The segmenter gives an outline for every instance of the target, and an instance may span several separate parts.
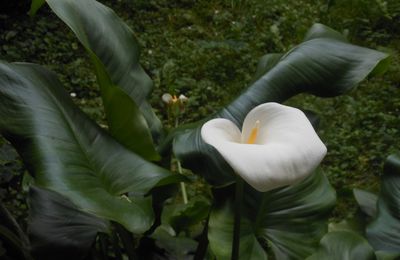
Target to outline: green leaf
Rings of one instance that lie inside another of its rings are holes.
[[[94,64],[104,103],[105,110],[112,134],[116,139],[129,148],[135,147],[134,152],[145,151],[146,158],[153,159],[158,157],[155,151],[150,134],[145,132],[150,128],[155,136],[160,133],[161,124],[146,99],[152,89],[153,83],[139,63],[139,46],[134,34],[126,24],[109,8],[94,0],[82,0],[78,1],[64,0],[46,0],[55,14],[69,26],[86,49]],[[136,108],[139,107],[146,121],[142,120]],[[143,133],[138,143],[134,134]],[[117,88],[122,89],[120,93]]]
[[[281,57],[274,67],[266,66],[267,72],[257,80],[252,83],[247,90],[226,107],[210,118],[225,118],[230,120],[240,127],[247,113],[256,106],[268,102],[282,102],[299,93],[306,92],[323,97],[330,97],[340,95],[352,89],[372,72],[384,69],[389,55],[377,51],[357,46],[338,40],[336,35],[327,27],[321,27],[319,33],[313,33],[314,37],[300,44]],[[200,135],[201,125],[192,129],[184,129],[175,138],[173,144],[174,153],[182,162],[184,167],[190,168],[196,173],[204,176],[209,183],[218,186],[226,185],[234,181],[234,174],[232,170],[214,148],[204,143]],[[272,56],[268,56],[272,65],[277,59],[272,62]]]
[[[356,214],[356,215],[350,218],[348,218],[336,223],[334,222],[329,223],[329,229],[328,227],[329,232],[340,231],[350,231],[356,233],[360,235],[364,235],[365,231],[365,226],[366,226],[364,218],[361,217],[360,214]]]
[[[272,54],[267,54],[261,57],[258,63],[255,75],[254,77],[256,80],[260,78],[275,66],[280,60],[283,56],[283,54],[279,53],[270,53]]]
[[[331,232],[327,234],[322,238],[319,249],[311,256],[306,259],[309,260],[322,260],[320,259],[329,260],[351,260],[355,259],[372,260],[376,259],[374,252],[372,248],[364,238],[357,234],[349,231],[338,231],[334,232]]]
[[[192,259],[188,255],[192,254],[193,255],[195,251],[197,246],[197,242],[191,238],[175,236],[175,234],[172,230],[168,230],[168,228],[164,226],[159,226],[151,236],[151,238],[155,239],[156,244],[159,248],[163,248],[166,252],[166,259]]]
[[[96,64],[97,71],[101,71],[99,78],[105,87],[102,90],[102,94],[105,110],[106,111],[110,132],[113,137],[128,148],[144,158],[150,160],[159,160],[160,157],[156,151],[153,142],[151,134],[149,131],[147,123],[140,110],[128,95],[122,90],[113,84],[101,64],[95,56],[93,60],[97,61]]]
[[[231,200],[227,200],[223,205],[213,209],[210,216],[208,236],[210,248],[215,255],[217,259],[230,259],[231,257],[233,235],[234,215],[233,203]],[[242,218],[241,222],[239,254],[239,259],[252,259],[256,260],[267,259],[267,255],[257,240],[250,222],[247,218]]]
[[[348,42],[345,36],[329,27],[319,23],[315,23],[308,31],[305,36],[304,41],[308,41],[313,39],[324,38],[333,39],[344,42]]]
[[[76,107],[57,79],[54,74],[37,65],[29,64],[12,64],[0,62],[0,131],[18,150],[35,181],[35,185],[55,191],[69,199],[81,210],[109,220],[113,220],[121,224],[134,233],[141,233],[147,230],[153,223],[153,214],[151,206],[151,199],[142,197],[157,185],[177,181],[180,177],[146,161],[117,142]],[[133,195],[128,199],[123,196],[126,192]]]
[[[377,260],[398,260],[400,257],[400,252],[395,253],[395,252],[380,251],[376,251],[375,253],[377,257]]]
[[[210,202],[201,197],[192,199],[186,204],[173,204],[165,206],[163,210],[162,219],[162,223],[170,225],[174,230],[178,233],[183,230],[204,220],[208,216],[210,209]]]
[[[32,18],[36,13],[41,7],[41,6],[45,4],[46,0],[32,0],[31,3],[31,7],[29,11],[29,14]]]
[[[378,196],[370,192],[359,189],[353,189],[353,193],[356,200],[361,210],[366,214],[371,217],[375,217],[376,216]]]
[[[400,156],[395,154],[387,158],[384,168],[384,173],[381,187],[381,191],[378,200],[378,204],[377,215],[373,222],[368,225],[366,232],[368,240],[376,251],[385,251],[395,253],[400,253],[400,174]]]
[[[233,170],[225,161],[215,148],[209,145],[205,144],[201,137],[200,130],[201,132],[201,126],[196,128],[183,130],[181,133],[177,133],[173,141],[173,152],[182,163],[183,166],[204,177],[209,184],[216,186],[227,186],[235,181]]]
[[[35,187],[31,187],[29,198],[30,211],[28,225],[32,247],[33,254],[36,259],[83,259],[88,253],[95,241],[98,232],[109,233],[110,225],[108,221],[100,219],[90,214],[81,211],[69,200],[57,193],[52,191]]]
[[[267,253],[264,248],[267,243],[274,253],[276,259],[302,259],[311,254],[318,245],[321,238],[327,231],[327,218],[330,211],[334,206],[336,198],[335,192],[324,175],[317,172],[299,184],[278,189],[263,193],[257,191],[247,185],[244,194],[244,203],[242,213],[240,248],[240,259],[267,259]],[[230,259],[233,231],[233,202],[231,194],[221,196],[216,195],[217,205],[212,211],[209,224],[209,236],[210,246],[217,259]]]

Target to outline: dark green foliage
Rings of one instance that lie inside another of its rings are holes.
[[[272,250],[277,259],[303,259],[313,252],[322,236],[327,232],[327,218],[336,201],[336,195],[324,174],[320,172],[316,172],[299,184],[262,193],[255,190],[246,184],[245,189],[242,213],[240,247],[240,259],[268,259],[266,249]],[[230,259],[233,230],[233,213],[234,203],[231,195],[232,191],[225,187],[225,191],[217,190],[215,196],[216,204],[211,213],[209,231],[210,248],[219,259]]]
[[[389,156],[385,164],[383,179],[377,206],[377,215],[373,222],[368,226],[366,231],[368,240],[376,251],[385,251],[395,253],[400,253],[400,174],[400,155],[394,154]]]
[[[3,139],[0,139],[0,200],[6,208],[10,210],[12,215],[21,223],[25,222],[27,208],[25,200],[25,193],[21,191],[22,187],[22,177],[24,174],[24,168],[22,163],[19,159],[18,155],[13,147],[9,144],[4,142]]]
[[[216,112],[252,82],[258,59],[266,53],[284,52],[301,42],[304,34],[312,23],[321,22],[346,34],[351,42],[392,53],[392,65],[385,77],[375,78],[361,84],[358,90],[347,96],[325,100],[303,95],[290,100],[289,104],[315,111],[322,117],[320,134],[327,145],[329,152],[322,166],[338,192],[339,198],[352,198],[352,188],[358,187],[378,190],[381,165],[386,155],[399,148],[400,132],[400,89],[399,29],[400,10],[398,0],[319,1],[315,0],[290,1],[272,0],[267,4],[263,1],[230,1],[226,0],[206,1],[127,0],[121,1],[106,0],[100,1],[110,6],[124,19],[137,35],[142,52],[141,58],[144,69],[155,81],[155,89],[150,99],[159,116],[166,120],[166,111],[160,100],[161,95],[166,91],[177,94],[183,93],[191,99],[184,117],[179,118],[183,122],[192,122]],[[0,59],[11,61],[27,61],[43,64],[57,73],[68,92],[77,94],[73,101],[98,122],[104,124],[104,115],[95,76],[88,57],[83,48],[69,29],[44,5],[33,19],[28,18],[29,1],[15,1],[5,1],[0,8]],[[5,199],[7,208],[19,216],[18,220],[23,223],[26,207],[20,185],[24,170],[7,143],[0,142],[0,166],[0,198]],[[346,199],[346,203],[340,203],[334,216],[341,217],[353,214],[354,208]],[[3,248],[0,244],[0,257]]]
[[[191,259],[189,255],[193,255],[197,247],[197,242],[189,237],[181,236],[177,236],[174,232],[163,226],[159,226],[151,236],[155,241],[156,245],[164,251],[165,259]]]
[[[12,215],[11,215],[1,202],[0,205],[0,221],[1,219],[0,228],[0,259],[24,259],[28,260],[32,259],[29,252],[30,246],[28,238],[22,230]]]
[[[33,254],[36,259],[82,259],[89,254],[90,249],[94,243],[98,232],[106,233],[110,233],[110,223],[95,216],[81,211],[69,200],[57,193],[52,191],[35,187],[31,187],[29,199],[30,211],[29,229],[31,245]]]
[[[34,16],[36,13],[46,2],[45,0],[32,0],[31,3],[31,7],[29,13],[30,16]]]
[[[358,189],[353,189],[354,196],[359,206],[363,213],[370,217],[375,217],[377,213],[376,214],[377,208],[377,202],[378,198],[377,195],[373,194],[373,193]]]
[[[337,231],[335,232],[331,232],[325,235],[321,240],[320,246],[318,250],[311,256],[306,259],[309,260],[318,260],[322,259],[327,260],[339,260],[337,259],[346,260],[358,259],[369,260],[375,260],[376,258],[373,249],[364,238],[357,234],[349,231]]]
[[[189,204],[178,204],[166,205],[163,210],[162,221],[163,224],[171,226],[178,234],[182,231],[188,230],[195,225],[206,219],[209,214],[210,208],[210,202],[201,196],[196,197],[198,198],[194,198],[187,203]]]
[[[55,191],[71,200],[79,208],[105,219],[117,221],[133,232],[142,233],[149,229],[153,222],[153,215],[150,197],[142,197],[155,186],[169,183],[169,177],[175,179],[182,175],[173,175],[166,170],[147,161],[118,143],[106,132],[92,121],[76,107],[53,73],[38,65],[23,63],[12,63],[0,62],[0,95],[2,99],[0,106],[0,133],[11,142],[23,159],[30,173],[35,179],[35,185]],[[133,195],[128,198],[125,193]]]
[[[159,157],[155,150],[149,128],[155,137],[160,136],[161,125],[159,120],[148,103],[146,99],[151,92],[153,84],[150,78],[144,71],[139,62],[139,48],[137,41],[129,27],[109,8],[96,1],[46,1],[53,11],[70,27],[87,51],[95,69],[111,135],[122,144],[144,158],[155,161]],[[140,136],[139,140],[135,140],[135,136]]]

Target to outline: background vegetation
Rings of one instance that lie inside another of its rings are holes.
[[[334,1],[312,0],[285,1],[281,0],[217,0],[211,1],[179,0],[175,1],[159,0],[102,0],[101,2],[113,8],[130,26],[136,34],[142,48],[142,65],[154,81],[155,87],[150,101],[157,110],[157,114],[166,121],[166,111],[161,100],[162,93],[184,94],[190,98],[188,108],[180,122],[191,122],[202,118],[217,110],[244,89],[251,81],[259,57],[267,53],[284,52],[300,42],[306,30],[315,22],[320,22],[346,34],[352,43],[392,53],[392,66],[384,76],[363,82],[355,91],[337,98],[325,99],[302,95],[288,101],[290,105],[315,111],[322,117],[319,133],[328,148],[328,154],[321,166],[338,192],[339,203],[332,217],[345,217],[354,213],[357,208],[352,198],[352,189],[356,187],[378,192],[383,162],[387,155],[399,149],[400,129],[400,5],[397,0],[338,0]],[[55,71],[70,93],[76,94],[75,102],[95,120],[102,122],[104,118],[95,77],[92,73],[87,55],[70,30],[45,5],[33,19],[28,16],[29,1],[20,0],[7,2],[0,8],[0,59],[8,61],[21,61],[42,64]],[[13,214],[19,216],[20,223],[24,223],[26,208],[23,194],[24,168],[13,148],[1,139],[0,144],[0,197]],[[189,196],[203,191],[200,183],[190,187]]]

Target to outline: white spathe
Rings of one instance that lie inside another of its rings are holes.
[[[246,182],[259,191],[264,192],[280,187],[297,183],[312,173],[326,155],[327,149],[316,133],[310,122],[301,110],[276,103],[266,103],[256,107],[248,113],[243,123],[242,132],[233,122],[221,118],[210,120],[202,126],[201,135],[204,141],[214,147],[222,156],[238,175],[242,177]],[[253,128],[258,128],[255,136]],[[249,145],[248,140],[255,140]]]

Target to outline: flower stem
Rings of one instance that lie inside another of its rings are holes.
[[[241,215],[243,199],[243,191],[244,183],[241,177],[237,176],[236,179],[235,199],[234,212],[234,231],[233,236],[232,247],[231,260],[238,260],[239,258],[240,233]]]
[[[180,184],[183,200],[185,205],[186,203],[187,205],[188,201],[186,189],[185,183],[184,182],[180,182]],[[177,165],[179,174],[183,174],[182,169],[180,161],[177,158]],[[175,121],[175,127],[176,129],[179,125],[179,118],[180,117],[176,116]]]
[[[187,205],[188,201],[186,189],[186,187],[184,182],[180,182],[180,184],[183,200],[185,205],[186,203]],[[177,160],[177,165],[179,174],[182,174],[182,168],[179,160]]]

